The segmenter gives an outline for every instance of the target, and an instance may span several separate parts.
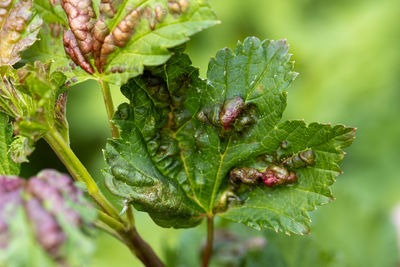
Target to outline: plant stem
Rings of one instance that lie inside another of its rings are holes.
[[[89,194],[95,201],[105,212],[118,221],[122,221],[121,217],[119,216],[118,212],[114,207],[104,196],[99,189],[97,185],[89,173],[84,166],[77,157],[63,138],[60,133],[53,129],[50,129],[44,138],[47,141],[59,158],[64,164],[68,170],[75,180],[83,183],[86,185]]]
[[[150,267],[164,267],[163,263],[155,253],[148,243],[145,242],[140,236],[137,231],[135,227],[133,227],[124,233],[126,233],[124,236],[126,241],[125,243],[129,248],[142,262],[145,266]]]
[[[103,97],[107,113],[108,119],[110,126],[113,138],[119,138],[120,136],[119,131],[115,124],[114,124],[112,120],[114,115],[114,106],[110,89],[109,84],[101,78],[98,81],[100,86],[102,90]]]
[[[106,225],[106,227],[102,227],[99,223],[98,227],[108,232],[121,241],[130,249],[132,253],[136,255],[139,260],[146,266],[159,267],[163,267],[164,265],[157,255],[155,253],[151,247],[142,239],[134,226],[126,227],[119,222],[102,212],[98,210],[98,216],[100,221]],[[112,229],[111,233],[108,228]]]
[[[209,264],[210,259],[212,254],[213,246],[214,233],[214,229],[213,216],[209,216],[208,218],[207,216],[207,240],[206,247],[204,251],[203,258],[202,267],[207,267]]]

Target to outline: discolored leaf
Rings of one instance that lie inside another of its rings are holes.
[[[55,59],[52,70],[63,70],[68,78],[71,84],[91,79],[107,81],[113,86],[119,87],[129,79],[142,73],[145,66],[150,66],[163,64],[170,58],[171,54],[167,49],[186,42],[189,36],[218,23],[215,14],[206,0],[181,0],[177,1],[153,0],[139,2],[131,0],[127,1],[115,0],[89,1],[65,0],[61,1],[65,14],[60,11],[60,3],[52,3],[47,0],[35,0],[35,7],[43,12],[46,25],[40,34],[41,42],[24,54],[24,58],[29,61]],[[64,31],[64,41],[65,53],[59,37],[49,35],[54,25],[70,27]]]
[[[2,0],[0,3],[0,65],[12,65],[16,63],[21,59],[19,53],[33,44],[37,39],[37,35],[40,29],[42,21],[33,9],[32,6],[33,5],[32,0]]]
[[[135,1],[102,1],[100,5],[100,18],[104,21],[101,26],[102,32],[107,34],[104,38],[104,42],[100,37],[98,46],[99,58],[95,57],[96,65],[100,71],[104,72],[104,79],[112,84],[120,85],[125,83],[129,78],[134,77],[142,73],[144,66],[153,66],[162,64],[170,58],[171,54],[167,49],[181,44],[187,41],[188,37],[194,34],[218,23],[215,14],[206,0],[178,0],[180,1],[154,0],[144,1],[139,4]],[[113,14],[112,10],[116,10]]]
[[[301,234],[309,231],[309,217],[307,212],[333,199],[329,186],[341,172],[337,164],[343,159],[343,149],[352,143],[355,129],[342,126],[333,126],[315,123],[307,125],[302,121],[280,122],[286,103],[286,89],[298,74],[294,72],[286,41],[262,41],[252,37],[238,44],[235,50],[223,49],[209,62],[208,81],[201,80],[196,69],[190,66],[190,59],[179,50],[174,51],[174,56],[163,66],[150,68],[141,76],[130,80],[122,89],[123,94],[130,100],[130,104],[121,104],[114,119],[122,131],[122,140],[110,141],[106,149],[105,156],[110,168],[108,183],[113,192],[134,202],[141,201],[123,193],[143,190],[142,186],[160,175],[172,183],[177,183],[196,208],[201,210],[203,215],[216,215],[260,229],[269,228],[279,231]],[[148,172],[145,178],[140,176],[145,169],[154,169],[157,175]],[[152,214],[151,207],[141,207],[146,211]],[[158,197],[161,206],[164,200]],[[169,212],[169,218],[175,215]]]
[[[61,265],[76,266],[83,266],[93,251],[93,245],[90,240],[90,234],[92,230],[91,224],[95,217],[95,213],[83,197],[83,192],[73,185],[71,178],[52,170],[44,170],[35,177],[31,177],[28,181],[15,176],[0,176],[0,263],[9,266],[57,266]]]

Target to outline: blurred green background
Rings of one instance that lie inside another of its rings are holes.
[[[253,35],[263,39],[287,39],[291,46],[296,70],[301,74],[289,90],[288,106],[285,118],[337,123],[358,127],[357,138],[342,165],[344,172],[333,188],[337,201],[312,213],[313,221],[311,234],[307,239],[312,239],[319,247],[331,252],[341,262],[338,266],[400,266],[396,231],[392,221],[392,210],[400,200],[400,125],[399,121],[400,107],[400,0],[281,0],[277,1],[263,0],[210,0],[222,23],[196,36],[187,45],[195,66],[199,66],[204,77],[206,72],[209,58],[215,55],[218,50],[224,47],[233,48],[238,40],[243,40],[246,36]],[[71,143],[73,148],[95,177],[102,183],[101,169],[104,165],[101,151],[109,134],[101,92],[95,83],[90,82],[73,88],[69,93],[68,113],[71,130]],[[141,266],[120,243],[101,233],[98,239],[98,249],[91,265],[97,267],[115,266],[119,267]],[[145,214],[137,213],[138,229],[144,239],[148,240],[163,258],[166,246],[174,247],[182,233],[189,235],[187,231],[158,228]],[[31,160],[32,165],[24,165],[23,174],[27,176],[43,168],[53,167],[65,171],[45,142],[40,142]],[[271,237],[272,243],[285,244],[287,252],[305,253],[307,246],[294,247],[299,238],[289,239],[281,234]],[[285,266],[307,266],[301,256],[294,261],[287,260]],[[125,100],[119,92],[114,91],[115,105]],[[189,242],[199,242],[200,238],[188,237]]]

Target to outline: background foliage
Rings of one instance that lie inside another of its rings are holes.
[[[189,52],[195,66],[199,66],[204,78],[209,58],[224,45],[233,48],[238,40],[243,40],[245,36],[254,35],[262,39],[278,39],[287,38],[296,62],[295,70],[301,74],[289,90],[288,105],[285,115],[291,119],[304,119],[309,122],[316,120],[324,122],[341,123],[358,127],[357,138],[342,166],[345,174],[339,177],[333,188],[337,201],[313,213],[310,239],[321,248],[332,253],[339,266],[394,266],[400,257],[394,227],[391,221],[391,211],[400,200],[400,185],[398,161],[400,157],[400,124],[398,118],[400,110],[400,82],[398,78],[400,73],[400,21],[398,17],[400,6],[398,0],[373,1],[369,0],[334,1],[322,0],[283,0],[279,1],[263,0],[209,0],[223,23],[196,36],[189,42]],[[109,133],[101,92],[95,83],[89,83],[72,89],[69,95],[68,113],[71,130],[71,145],[96,178],[102,179],[100,171],[104,166],[101,150]],[[97,253],[92,266],[133,266],[132,257],[124,247],[110,237],[99,236]],[[173,247],[182,231],[158,228],[145,214],[138,214],[138,229],[160,254],[168,244]],[[42,140],[30,160],[35,165],[23,166],[22,175],[28,177],[41,169],[52,167],[63,170],[56,158]],[[271,239],[271,247],[289,243],[291,251],[301,249],[282,234]],[[295,266],[303,258],[298,256],[296,260],[286,258],[285,266]],[[124,100],[120,92],[114,91],[116,105]],[[236,231],[249,231],[243,227]]]

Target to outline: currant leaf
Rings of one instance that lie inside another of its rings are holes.
[[[18,62],[21,58],[19,54],[33,44],[37,39],[37,35],[40,29],[42,22],[41,18],[37,14],[32,7],[33,4],[31,0],[9,0],[0,2],[0,65],[12,65]]]
[[[174,51],[174,55],[165,65],[149,68],[140,76],[130,80],[128,84],[122,87],[122,92],[131,101],[120,106],[115,116],[115,122],[122,130],[122,140],[109,141],[105,154],[109,167],[107,182],[113,193],[125,197],[135,203],[140,200],[123,193],[145,190],[142,186],[158,177],[148,173],[143,179],[141,167],[145,166],[172,183],[192,201],[191,205],[205,216],[216,215],[259,229],[268,228],[283,232],[301,234],[309,231],[309,216],[307,212],[330,201],[333,197],[329,187],[340,172],[338,164],[343,158],[343,149],[353,142],[355,129],[314,123],[307,125],[302,121],[280,122],[286,105],[286,89],[296,77],[286,41],[262,41],[251,37],[238,44],[235,50],[223,49],[210,62],[206,81],[199,78],[198,70],[192,67],[190,60],[180,49]],[[150,205],[140,209],[152,213]],[[168,217],[179,217],[179,214],[169,213]],[[163,200],[160,196],[157,201],[162,205]]]
[[[9,152],[10,148],[10,144],[12,143],[13,139],[13,127],[9,121],[9,117],[4,113],[0,113],[0,175],[18,175],[20,170],[20,164],[15,163],[11,156]]]

